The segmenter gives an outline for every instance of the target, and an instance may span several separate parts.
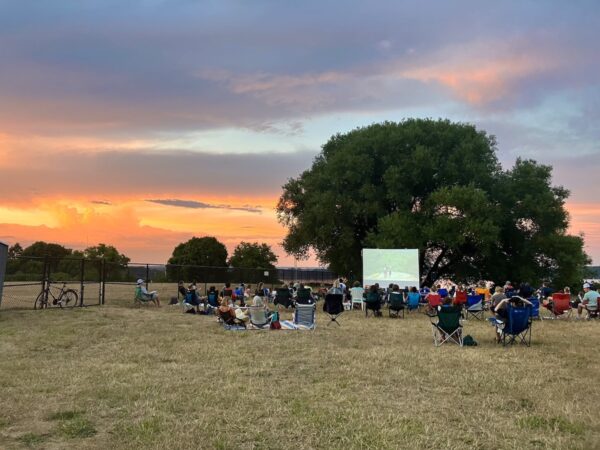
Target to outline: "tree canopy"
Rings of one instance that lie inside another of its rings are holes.
[[[284,240],[285,251],[304,258],[312,247],[320,261],[338,272],[357,277],[361,274],[361,250],[366,247],[385,248],[419,248],[422,280],[426,285],[441,277],[460,279],[475,278],[538,282],[542,279],[551,279],[557,284],[567,285],[579,282],[588,259],[583,250],[583,237],[566,235],[569,217],[563,205],[569,191],[551,185],[551,167],[529,160],[518,159],[511,169],[503,170],[496,158],[496,139],[471,125],[441,120],[409,119],[398,123],[386,122],[335,135],[325,144],[310,169],[285,184],[277,206],[278,218],[289,230]]]
[[[214,237],[205,236],[200,238],[194,237],[187,241],[176,246],[171,257],[168,261],[168,264],[175,265],[188,265],[205,266],[226,267],[228,254],[227,250],[224,244],[219,241]]]
[[[127,278],[127,265],[130,260],[126,255],[122,254],[113,246],[100,243],[96,246],[88,247],[83,251],[73,250],[59,244],[38,241],[23,249],[18,242],[9,249],[9,263],[6,272],[15,279],[38,279],[43,276],[44,268],[44,258],[48,257],[47,262],[51,278],[55,280],[78,279],[81,275],[81,259],[87,260],[84,266],[84,277],[86,281],[100,280],[101,270],[101,259],[105,261],[105,275],[111,280],[122,280]]]
[[[237,268],[256,268],[275,269],[275,265],[277,262],[277,257],[273,252],[270,246],[265,243],[259,244],[258,242],[252,243],[242,241],[235,249],[229,260],[230,265]]]

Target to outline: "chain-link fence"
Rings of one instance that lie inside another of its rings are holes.
[[[44,306],[89,306],[105,304],[120,305],[132,305],[137,280],[143,280],[148,290],[157,290],[162,301],[178,296],[178,280],[187,284],[193,282],[197,285],[199,294],[204,296],[212,285],[219,289],[227,283],[233,286],[243,283],[251,289],[260,283],[271,289],[283,284],[303,283],[317,286],[332,283],[337,276],[327,269],[291,268],[260,269],[182,265],[141,264],[137,263],[121,264],[100,259],[33,257],[12,257],[7,262],[3,296],[0,309],[23,309]],[[65,296],[67,291],[71,292],[68,303]]]
[[[42,308],[55,306],[60,307],[89,306],[102,304],[101,290],[103,277],[101,260],[87,260],[79,258],[69,258],[33,257],[12,257],[7,260],[2,299],[0,305],[1,309],[17,309]]]

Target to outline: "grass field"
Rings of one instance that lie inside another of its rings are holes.
[[[600,334],[600,322],[534,322],[532,347],[501,348],[492,343],[493,331],[489,325],[471,320],[465,324],[465,332],[479,341],[479,347],[433,347],[428,317],[417,313],[404,319],[364,318],[359,310],[341,316],[341,327],[329,326],[319,304],[317,331],[265,331],[225,332],[212,317],[184,314],[175,306],[133,308],[113,306],[41,311],[4,311],[0,312],[0,448],[179,448],[471,448],[492,449],[551,448],[600,448],[600,433],[598,373],[600,368],[594,346]],[[123,291],[122,305],[129,304],[129,291]]]

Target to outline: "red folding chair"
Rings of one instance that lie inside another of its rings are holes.
[[[467,292],[465,291],[456,291],[455,297],[452,304],[463,307],[467,302]]]
[[[544,317],[544,319],[554,319],[561,318],[566,319],[570,318],[572,311],[570,300],[570,294],[560,293],[554,293],[552,296],[552,302],[549,308],[545,308],[552,314],[548,317]]]
[[[441,296],[438,294],[433,294],[429,293],[427,297],[428,311],[429,314],[433,314],[437,311],[437,307],[442,305],[442,301]]]

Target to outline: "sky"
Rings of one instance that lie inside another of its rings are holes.
[[[593,1],[376,1],[289,1],[95,0],[0,0],[0,240],[12,244],[46,240],[80,249],[101,242],[111,244],[138,262],[165,263],[177,244],[194,236],[214,235],[232,250],[241,240],[272,244],[282,266],[295,264],[279,246],[286,232],[277,222],[274,209],[284,183],[309,168],[324,143],[333,135],[381,121],[418,117],[469,122],[497,137],[499,160],[508,170],[518,156],[554,166],[554,183],[569,188],[570,233],[584,233],[587,253],[600,265],[600,60],[596,44],[600,41],[600,3]],[[311,258],[298,265],[316,265]]]

